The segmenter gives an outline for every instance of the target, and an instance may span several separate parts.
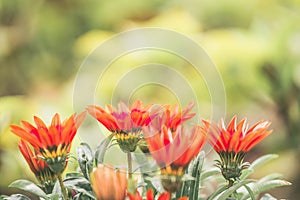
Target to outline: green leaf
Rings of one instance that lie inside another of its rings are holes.
[[[176,194],[176,198],[179,198],[183,196],[188,196],[190,200],[194,200],[198,199],[199,190],[202,167],[203,165],[205,154],[204,152],[200,152],[198,156],[190,163],[187,172],[187,176],[190,177],[189,180],[185,180],[182,185],[180,189],[178,190]]]
[[[197,200],[198,198],[199,191],[200,179],[201,171],[203,164],[205,156],[205,153],[202,151],[196,158],[192,163],[193,163],[192,168],[192,177],[196,178],[193,180],[191,180],[190,190],[189,195],[189,199],[193,200]]]
[[[248,192],[248,193],[252,200],[255,200],[255,196],[253,192],[249,186],[248,185],[244,185],[244,186]]]
[[[252,182],[253,182],[253,180],[247,179],[248,180],[243,180],[235,184],[231,187],[229,188],[223,193],[218,197],[218,200],[225,200],[238,189],[243,186],[244,186],[249,183]]]
[[[249,168],[251,169],[255,169],[274,159],[279,157],[277,156],[279,155],[273,154],[267,154],[269,155],[265,155],[257,159],[251,164]]]
[[[9,187],[12,187],[20,189],[26,191],[30,193],[38,196],[45,199],[49,199],[44,191],[34,183],[30,181],[22,179],[21,180],[17,180],[10,184]]]
[[[283,180],[268,180],[270,181],[259,182],[255,183],[252,187],[252,190],[253,192],[256,196],[268,190],[278,187],[291,185],[291,183],[287,181]],[[242,200],[245,200],[249,198],[249,193],[242,198]]]
[[[79,166],[85,178],[89,179],[89,174],[92,172],[93,168],[93,153],[89,145],[85,143],[81,143],[81,146],[77,147],[77,153]]]
[[[108,146],[112,139],[114,135],[113,134],[112,132],[108,137],[101,141],[100,145],[96,148],[95,155],[95,164],[97,167],[99,163],[103,163],[104,159],[104,156]]]
[[[53,195],[60,194],[61,194],[61,189],[58,181],[57,180],[54,186],[51,194]]]
[[[281,174],[277,173],[274,173],[267,175],[260,179],[258,182],[259,183],[271,180],[279,179],[283,176]]]
[[[137,166],[133,171],[139,170],[141,172],[143,181],[144,182],[140,183],[145,185],[145,190],[143,191],[144,193],[150,189],[153,191],[154,195],[157,193],[156,182],[158,182],[154,180],[151,178],[155,177],[157,171],[159,170],[158,167],[154,161],[151,162],[147,156],[148,155],[144,153],[139,150],[132,155],[134,156],[134,160],[137,164]],[[159,181],[158,181],[159,183],[161,182]]]
[[[65,186],[76,191],[77,192],[87,196],[91,198],[92,199],[96,199],[96,197],[94,195],[93,190],[90,183],[86,178],[82,177],[80,178],[68,178],[64,180],[64,182]]]
[[[55,194],[53,193],[47,196],[52,200],[61,200],[60,196],[61,192],[59,194]]]
[[[228,188],[227,185],[225,185],[219,188],[218,189],[217,191],[211,194],[208,198],[208,200],[212,200],[216,198],[214,197],[216,197],[223,192]]]
[[[1,194],[0,199],[7,200],[29,200],[31,199],[26,196],[21,194],[14,194],[10,196],[6,196],[2,195]]]
[[[202,182],[209,177],[215,175],[220,174],[220,169],[218,168],[214,168],[212,169],[203,171],[201,175],[201,180]]]
[[[240,175],[240,180],[244,180],[245,179],[254,172],[254,170],[250,168],[246,169],[245,168],[242,172],[241,177]]]

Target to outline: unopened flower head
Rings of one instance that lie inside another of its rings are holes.
[[[126,174],[114,169],[110,166],[99,165],[91,175],[91,181],[93,190],[98,200],[112,200],[110,199],[119,200],[124,200],[126,195],[127,181]]]

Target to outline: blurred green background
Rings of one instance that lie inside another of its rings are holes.
[[[300,139],[300,0],[268,0],[264,1],[222,0],[218,1],[204,0],[177,1],[173,0],[113,0],[84,0],[0,0],[0,175],[0,195],[12,192],[7,187],[11,181],[21,178],[34,179],[19,152],[17,146],[18,138],[11,134],[8,127],[12,123],[19,123],[22,119],[32,121],[32,115],[37,115],[48,121],[57,111],[65,118],[73,113],[73,86],[77,72],[84,58],[97,46],[115,34],[138,27],[160,27],[174,30],[191,38],[203,47],[216,65],[222,77],[226,93],[226,120],[236,114],[240,119],[246,116],[251,124],[259,120],[264,119],[272,121],[273,134],[254,149],[247,157],[250,161],[261,155],[268,153],[278,153],[280,157],[257,173],[257,177],[270,172],[282,173],[284,178],[292,182],[294,186],[277,189],[270,192],[278,198],[296,199],[300,194],[300,149],[299,145]],[[183,75],[197,92],[198,104],[204,118],[210,116],[210,97],[204,80],[200,77],[195,77],[195,73],[189,63],[175,56],[165,52],[142,51],[133,53],[121,58],[110,67],[101,80],[101,90],[96,92],[100,99],[110,99],[115,84],[124,74],[143,63],[156,62],[171,66]],[[176,94],[159,85],[148,85],[140,88],[132,93],[131,99],[141,98],[145,103],[174,103],[177,99]],[[95,127],[96,122],[89,117],[79,131],[80,135],[75,139],[77,144],[82,140],[91,142],[94,147],[106,134],[99,134]],[[76,170],[76,163],[71,161],[68,170]],[[170,74],[169,79],[175,81]],[[121,97],[125,94],[117,94]]]

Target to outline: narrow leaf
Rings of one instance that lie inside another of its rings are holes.
[[[192,200],[197,200],[198,198],[199,189],[200,179],[201,170],[203,165],[205,155],[204,152],[201,152],[196,158],[193,162],[194,166],[193,165],[192,175],[195,179],[191,181],[190,190],[189,198]]]
[[[96,148],[95,155],[95,163],[97,167],[99,163],[103,163],[104,159],[104,156],[108,146],[112,139],[114,135],[113,134],[112,132],[108,137],[101,141],[100,145]]]
[[[274,173],[267,175],[262,178],[257,182],[260,183],[271,180],[279,179],[283,176],[281,174],[277,173]]]
[[[269,155],[265,155],[257,159],[251,164],[249,168],[254,169],[255,169],[274,159],[279,157],[277,156],[279,155],[273,154],[267,154]]]
[[[237,183],[231,187],[229,188],[223,193],[218,197],[218,200],[225,200],[238,189],[243,186],[251,182],[253,182],[253,180],[247,179],[248,180],[243,180]]]
[[[274,188],[278,187],[291,185],[291,183],[287,181],[283,180],[271,180],[267,181],[258,183],[258,181],[252,188],[253,193],[257,196],[257,195],[261,194],[261,193]],[[245,200],[249,198],[249,193],[242,198],[242,200]]]
[[[57,194],[59,193],[55,194],[51,193],[53,194],[48,195],[51,200],[61,200],[61,196],[59,195],[62,193]]]
[[[89,175],[92,171],[93,167],[93,153],[89,145],[85,143],[81,143],[81,146],[77,147],[77,154],[79,166],[84,176],[88,179],[89,179]]]
[[[7,200],[30,200],[30,198],[24,195],[20,194],[14,194],[10,196],[8,196],[0,195],[0,199]]]
[[[12,187],[20,189],[26,191],[30,193],[38,196],[45,199],[49,199],[48,198],[45,192],[39,187],[34,183],[30,181],[22,179],[21,180],[17,180],[10,184],[9,187]]]
[[[217,189],[217,191],[211,194],[208,198],[208,200],[214,200],[217,196],[223,192],[228,188],[227,185],[225,185]]]
[[[212,168],[214,169],[207,170],[202,172],[201,177],[201,181],[203,181],[209,177],[217,174],[220,174],[220,169],[218,168]]]
[[[242,171],[242,175],[240,177],[241,180],[244,180],[245,179],[254,172],[254,170],[250,168],[249,168],[247,169],[246,169]]]
[[[83,194],[93,199],[95,199],[92,187],[91,186],[89,181],[83,177],[79,178],[68,178],[64,180],[64,182],[65,186],[74,190],[79,193]]]
[[[249,186],[245,184],[244,186],[248,192],[248,193],[252,200],[255,200],[255,196],[253,192]]]

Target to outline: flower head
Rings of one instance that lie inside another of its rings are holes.
[[[149,124],[156,114],[151,114],[150,109],[151,105],[144,106],[144,104],[139,99],[133,103],[131,107],[127,107],[122,101],[118,105],[118,110],[111,105],[106,105],[106,110],[98,106],[88,106],[87,111],[110,131],[113,133],[121,149],[125,152],[134,152],[138,144],[142,137],[141,131],[143,126],[147,126]]]
[[[202,148],[206,138],[206,130],[203,126],[196,125],[190,130],[180,126],[174,131],[164,125],[160,131],[156,132],[155,133],[156,129],[152,127],[146,127],[143,129],[150,152],[153,157],[161,168],[162,179],[162,183],[165,189],[170,192],[173,192],[180,187],[184,169],[185,169],[193,158],[195,158]],[[173,180],[176,182],[172,184]]]
[[[91,173],[91,181],[93,189],[98,200],[112,200],[110,199],[119,200],[124,200],[126,195],[126,191],[127,183],[126,174],[119,171],[115,171],[112,167],[101,165],[99,165],[95,171]]]
[[[152,120],[151,126],[157,128],[155,129],[159,130],[161,129],[163,125],[169,128],[170,128],[171,131],[176,131],[177,127],[181,125],[192,118],[197,114],[195,113],[191,113],[192,107],[193,109],[194,104],[195,103],[191,102],[182,110],[181,110],[178,104],[171,105],[167,104],[162,106],[162,113],[161,111],[153,121]]]
[[[273,132],[268,129],[271,123],[267,121],[260,121],[253,125],[252,127],[248,128],[248,123],[246,123],[246,118],[237,123],[237,119],[235,115],[232,119],[226,129],[223,119],[221,124],[216,124],[212,122],[204,121],[203,122],[209,130],[209,134],[208,138],[210,143],[218,154],[219,154],[221,161],[218,161],[217,165],[221,170],[224,178],[232,182],[237,179],[241,175],[241,171],[247,167],[247,164],[243,162],[246,153],[267,136]]]
[[[46,162],[38,158],[38,150],[36,150],[32,151],[30,147],[29,148],[28,143],[23,140],[21,140],[18,144],[20,150],[22,154],[29,166],[31,170],[37,178],[43,189],[47,194],[51,193],[57,178],[54,172],[51,171]]]
[[[195,103],[191,102],[182,110],[181,110],[178,104],[171,105],[167,104],[160,106],[156,109],[157,116],[151,121],[152,132],[159,132],[161,131],[163,127],[167,127],[171,132],[175,132],[178,126],[180,126],[185,122],[189,120],[194,117],[196,113],[191,113],[192,107],[193,109],[194,104]],[[143,139],[140,146],[139,146],[141,150],[145,153],[149,153],[149,150],[146,142],[144,138]]]
[[[11,131],[25,141],[26,141],[32,145],[35,150],[36,148],[39,152],[38,156],[46,162],[51,170],[56,173],[60,173],[63,172],[67,164],[67,158],[71,147],[71,143],[77,131],[77,129],[82,122],[85,116],[85,112],[78,115],[74,114],[69,118],[62,123],[61,123],[59,115],[55,114],[49,127],[47,127],[43,121],[34,115],[34,119],[36,127],[28,122],[24,121],[21,121],[22,126],[11,125]]]

